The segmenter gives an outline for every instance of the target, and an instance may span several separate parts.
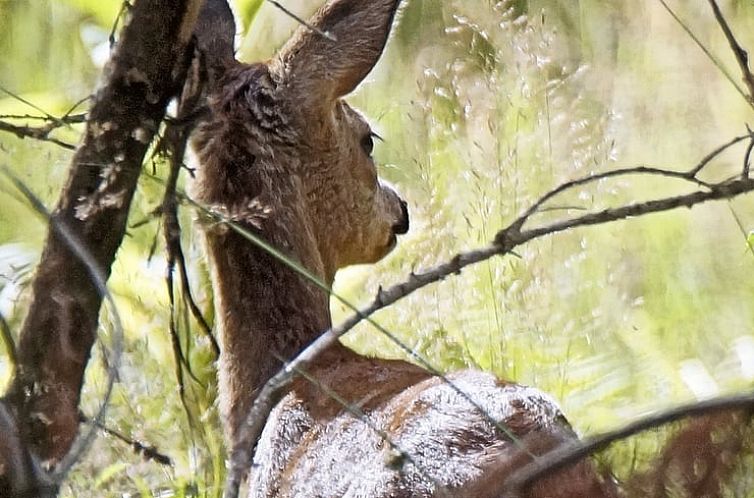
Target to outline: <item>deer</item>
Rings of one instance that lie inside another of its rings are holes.
[[[343,100],[363,81],[377,63],[387,43],[401,0],[329,0],[270,60],[248,64],[237,61],[232,47],[236,28],[226,0],[207,0],[196,27],[196,37],[207,71],[206,109],[190,139],[198,164],[191,191],[197,201],[222,217],[200,221],[209,265],[221,354],[219,364],[220,409],[229,446],[237,445],[242,424],[260,388],[282,367],[281,359],[293,357],[331,327],[328,293],[234,229],[230,223],[268,242],[330,288],[338,270],[349,265],[373,263],[386,256],[409,229],[408,203],[394,189],[379,179],[373,153],[375,134],[364,117]],[[250,497],[499,497],[509,473],[549,450],[578,439],[555,400],[544,392],[471,369],[454,372],[442,378],[410,362],[364,357],[338,343],[317,358],[305,377],[296,377],[272,412],[258,441],[248,482]],[[619,496],[615,483],[586,459],[532,484],[523,494],[534,498]],[[341,400],[358,407],[364,417],[354,417]]]
[[[246,65],[235,61],[232,47],[233,21],[227,6],[208,4],[197,32],[210,69],[209,113],[194,133],[192,143],[199,165],[193,190],[196,199],[286,253],[330,287],[339,268],[354,264],[373,263],[387,255],[410,226],[407,204],[392,188],[380,182],[372,154],[375,135],[364,118],[343,100],[367,75],[381,56],[400,2],[396,0],[334,0],[323,6],[310,24],[338,41],[334,42],[303,26],[269,62]],[[469,370],[452,374],[447,379],[481,405],[476,407],[436,376],[408,362],[363,357],[338,344],[320,356],[308,374],[364,411],[374,425],[380,426],[414,463],[390,465],[393,448],[317,386],[298,378],[270,416],[257,447],[250,485],[254,496],[433,496],[443,488],[460,497],[462,487],[480,479],[484,468],[501,454],[518,452],[515,441],[530,434],[555,442],[574,437],[554,399],[538,390],[503,381],[483,372]],[[239,428],[258,390],[281,366],[280,359],[294,356],[331,326],[327,293],[224,224],[208,222],[204,226],[222,352],[219,364],[221,408],[231,446],[238,437]],[[511,431],[501,434],[498,425]]]

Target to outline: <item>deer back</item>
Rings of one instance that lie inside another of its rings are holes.
[[[443,496],[477,498],[500,496],[507,476],[539,455],[576,438],[553,399],[536,389],[500,380],[490,374],[472,370],[454,372],[444,380],[406,362],[364,358],[352,353],[326,356],[308,374],[316,383],[300,378],[271,414],[256,450],[250,488],[254,497],[428,497]],[[589,461],[555,473],[520,495],[533,498],[616,497],[612,487],[599,476]]]

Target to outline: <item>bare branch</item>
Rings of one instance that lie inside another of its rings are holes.
[[[56,121],[61,121],[57,118],[23,97],[12,91],[0,85],[0,91],[1,91],[16,100],[36,110],[44,115],[51,120]]]
[[[57,117],[52,115],[29,101],[5,88],[0,87],[0,90],[17,100],[29,106],[43,114],[42,116],[28,115],[0,115],[0,120],[35,120],[47,121],[48,124],[38,127],[14,124],[6,121],[0,121],[0,131],[12,133],[21,139],[30,138],[37,140],[50,142],[69,150],[75,150],[75,146],[50,136],[53,131],[59,128],[85,122],[86,118],[86,114],[71,114],[79,105],[90,98],[89,96],[75,103],[63,117]]]
[[[716,0],[708,0],[711,6],[716,19],[722,30],[728,42],[742,73],[742,78],[747,87],[749,93],[748,98],[750,103],[754,104],[754,76],[749,68],[748,59],[748,54],[737,41],[719,7]]]
[[[201,63],[200,48],[195,46],[192,49],[193,55],[179,103],[176,118],[168,121],[163,139],[158,147],[169,159],[170,168],[161,209],[164,224],[163,229],[167,251],[168,272],[172,274],[177,263],[180,275],[182,296],[192,315],[209,341],[215,358],[219,358],[220,352],[219,345],[201,311],[193,298],[185,258],[180,240],[181,230],[177,209],[177,185],[179,174],[184,165],[184,160],[189,136],[198,119],[207,111],[202,99],[209,76]]]
[[[748,393],[695,402],[660,412],[632,422],[618,429],[581,441],[577,441],[563,445],[515,472],[506,483],[506,489],[515,496],[516,491],[555,471],[563,468],[607,447],[613,443],[644,431],[686,418],[719,412],[734,409],[752,409],[754,405],[754,393]]]
[[[171,123],[166,127],[164,146],[170,161],[170,172],[166,184],[161,213],[163,217],[163,230],[167,251],[167,270],[169,290],[172,308],[173,304],[172,275],[177,264],[179,272],[181,285],[181,294],[192,315],[200,326],[202,332],[209,340],[215,358],[219,357],[220,351],[219,345],[201,311],[193,298],[188,273],[187,266],[180,239],[181,229],[177,212],[177,197],[176,190],[178,177],[183,163],[190,126]]]
[[[704,192],[699,191],[682,195],[623,206],[619,208],[611,208],[562,221],[546,226],[520,232],[504,230],[498,233],[495,239],[500,248],[513,244],[514,247],[534,239],[564,231],[571,228],[601,224],[659,212],[667,211],[681,207],[690,208],[698,204],[713,200],[729,199],[754,190],[754,179],[745,178],[736,180],[728,181],[712,186],[710,191]]]
[[[15,125],[4,121],[0,121],[0,130],[14,134],[20,139],[31,138],[36,140],[49,142],[58,145],[67,150],[75,150],[75,146],[50,136],[50,133],[61,126],[58,122],[52,122],[47,125],[40,127],[34,127],[23,125]]]
[[[132,6],[127,0],[124,0],[122,3],[117,15],[116,16],[114,21],[108,38],[110,47],[112,49],[116,43],[116,39],[115,35],[117,30],[120,23],[123,19]]]
[[[153,446],[131,438],[114,429],[110,428],[103,424],[97,423],[82,413],[79,414],[80,422],[91,423],[104,433],[119,440],[124,443],[132,447],[134,453],[141,455],[146,461],[154,461],[163,466],[173,466],[172,459]]]
[[[750,168],[750,159],[752,152],[754,148],[754,136],[750,140],[744,155],[742,173],[741,177],[745,178],[749,176]],[[747,128],[751,134],[751,131],[747,124]]]
[[[169,299],[170,320],[169,325],[169,332],[176,364],[175,371],[181,403],[188,420],[189,427],[193,429],[193,418],[186,399],[186,390],[183,372],[184,367],[192,379],[201,384],[193,372],[188,358],[183,354],[178,335],[176,312],[174,277],[176,264],[178,265],[182,299],[198,323],[204,335],[209,338],[213,353],[215,358],[219,357],[219,346],[209,326],[195,302],[191,291],[186,262],[181,243],[181,229],[178,217],[177,183],[184,160],[188,137],[195,123],[205,76],[200,66],[198,50],[191,47],[192,59],[188,69],[186,80],[179,103],[176,119],[169,120],[163,137],[157,147],[157,151],[169,160],[169,172],[162,203],[159,211],[162,216],[167,263],[166,274],[166,283]]]
[[[76,146],[50,136],[52,132],[59,128],[68,127],[73,124],[84,123],[86,120],[86,114],[72,114],[78,106],[90,99],[90,96],[85,97],[74,104],[63,117],[57,117],[44,110],[18,95],[5,88],[0,87],[1,90],[17,100],[40,112],[44,116],[37,116],[26,114],[22,115],[16,114],[8,114],[0,116],[0,120],[48,121],[46,125],[40,126],[17,125],[6,121],[0,121],[0,131],[4,131],[16,135],[19,139],[30,138],[41,141],[53,143],[69,150],[75,150]]]
[[[754,139],[754,134],[751,130],[747,130],[749,134],[736,137],[732,139],[728,142],[718,147],[705,156],[695,167],[688,171],[689,176],[696,177],[709,162],[720,154],[732,146],[748,138],[750,139]]]
[[[86,120],[86,114],[67,114],[60,118],[46,115],[42,116],[27,114],[8,114],[6,115],[0,115],[0,119],[23,120],[39,121],[54,122],[58,128],[59,127],[75,124],[84,123]],[[89,97],[87,97],[76,103],[76,105],[72,107],[72,110],[82,103],[89,99]]]

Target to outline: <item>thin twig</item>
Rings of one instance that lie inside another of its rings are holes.
[[[62,117],[58,118],[53,116],[43,116],[28,114],[12,114],[0,115],[0,119],[23,120],[29,120],[55,122],[59,127],[66,125],[84,123],[86,120],[86,114],[70,114],[70,111],[74,110],[79,105],[91,97],[86,97],[74,105],[69,112]]]
[[[741,234],[746,242],[747,247],[752,255],[754,255],[754,245],[750,239],[748,231],[745,227],[743,222],[738,214],[735,210],[731,202],[728,202],[728,207],[735,222]]]
[[[202,313],[193,297],[184,254],[181,243],[181,230],[177,208],[177,185],[180,172],[183,166],[189,135],[196,121],[205,110],[200,101],[207,77],[199,62],[199,52],[195,51],[193,60],[187,69],[189,73],[180,102],[176,118],[167,124],[164,136],[156,149],[169,159],[170,168],[162,204],[160,210],[164,224],[163,229],[167,252],[167,270],[171,278],[169,285],[172,286],[172,274],[177,263],[180,277],[182,298],[210,343],[215,359],[219,357],[220,351],[219,345]]]
[[[678,171],[646,166],[641,166],[611,170],[606,172],[591,175],[578,179],[566,182],[553,189],[541,197],[517,220],[520,227],[536,212],[542,212],[542,206],[550,200],[568,190],[612,177],[645,174],[670,177],[687,181],[708,188],[712,185],[697,178],[698,174],[715,158],[734,145],[746,139],[754,140],[754,134],[749,130],[748,134],[738,136],[719,146],[706,155],[694,166],[686,171]]]
[[[622,176],[641,175],[654,175],[680,179],[695,183],[696,185],[709,188],[710,184],[696,178],[689,172],[680,172],[645,166],[639,166],[635,167],[616,169],[566,182],[548,192],[538,199],[524,214],[519,217],[519,222],[522,224],[535,213],[540,213],[544,211],[543,205],[553,198],[571,189],[614,177]],[[733,144],[727,144],[722,150]]]
[[[190,363],[183,353],[179,337],[176,315],[176,308],[174,278],[174,270],[175,260],[168,256],[168,260],[165,279],[169,300],[169,312],[170,316],[169,325],[169,333],[178,372],[177,379],[182,402],[186,408],[185,397],[185,387],[181,370],[184,366],[190,377],[198,383],[202,384],[193,372]],[[170,248],[168,252],[170,255]]]
[[[317,27],[309,23],[291,11],[275,0],[266,0],[270,3],[300,24],[304,26],[308,29],[322,37],[334,42],[337,42],[335,35],[327,31],[323,31]]]
[[[0,130],[14,134],[20,139],[31,138],[36,140],[49,142],[57,145],[69,150],[75,150],[75,146],[66,142],[50,136],[51,132],[62,127],[68,127],[72,124],[83,123],[86,119],[86,115],[82,114],[72,115],[71,113],[82,103],[90,98],[90,96],[75,103],[66,113],[63,117],[57,117],[45,111],[31,102],[4,87],[0,86],[0,90],[15,99],[29,106],[43,114],[45,116],[21,115],[8,115],[0,116],[0,119],[15,119],[38,120],[48,121],[47,125],[39,127],[33,127],[26,125],[17,125],[0,120]]]
[[[10,363],[14,372],[17,362],[16,345],[10,327],[2,313],[0,313],[0,334],[5,348],[9,363]]]
[[[750,140],[744,155],[742,173],[742,178],[746,178],[749,176],[750,166],[750,159],[752,152],[754,148],[754,135]],[[747,128],[751,134],[751,130],[747,124]]]
[[[219,357],[219,346],[202,314],[192,296],[185,259],[181,244],[181,230],[178,217],[176,189],[186,150],[188,137],[196,119],[191,119],[196,113],[203,86],[204,76],[200,68],[198,51],[193,47],[187,51],[185,70],[184,87],[178,106],[177,117],[173,120],[168,120],[164,133],[155,149],[155,154],[160,154],[168,159],[169,171],[162,203],[158,210],[161,215],[163,236],[165,241],[167,265],[165,278],[169,299],[169,308],[170,314],[169,331],[175,362],[175,372],[181,403],[186,414],[189,427],[193,432],[194,422],[186,397],[186,387],[183,372],[184,367],[190,377],[200,385],[202,384],[193,371],[189,360],[183,352],[179,339],[176,310],[174,276],[176,264],[178,264],[182,298],[199,324],[204,334],[209,338],[215,358]]]
[[[165,279],[169,302],[169,334],[174,357],[176,364],[176,378],[178,385],[180,398],[189,419],[189,424],[192,425],[191,418],[185,396],[186,391],[182,369],[185,367],[190,377],[200,384],[202,384],[193,372],[189,361],[184,355],[181,347],[176,319],[176,309],[174,275],[174,268],[175,264],[174,247],[177,237],[178,241],[177,243],[180,248],[179,235],[172,234],[173,228],[169,221],[169,217],[164,216],[165,223],[163,232],[166,239],[168,258]]]
[[[214,357],[218,359],[220,352],[219,345],[202,313],[193,297],[186,263],[180,240],[181,228],[178,220],[176,190],[178,175],[181,169],[183,153],[178,154],[176,150],[172,147],[170,171],[165,191],[163,203],[161,210],[163,222],[163,232],[165,239],[167,251],[167,275],[169,276],[168,285],[171,290],[173,284],[172,277],[177,263],[179,273],[182,298],[200,327],[204,335],[209,339]],[[185,135],[182,137],[182,149],[185,150]],[[170,289],[171,301],[173,307],[172,297],[173,293]],[[178,144],[173,144],[178,148]]]
[[[173,467],[173,463],[171,458],[158,450],[155,446],[151,445],[132,439],[116,430],[99,423],[93,423],[97,428],[106,434],[119,440],[132,447],[133,451],[148,461],[154,461],[161,465]],[[79,413],[79,418],[82,423],[92,423],[91,419],[82,413]]]
[[[68,110],[61,119],[62,120],[67,122],[70,124],[78,122],[86,122],[86,114],[73,115],[73,112],[80,106],[84,103],[90,100],[93,100],[94,96],[93,94],[89,94],[74,103]]]
[[[1,91],[16,100],[42,113],[51,120],[55,121],[60,122],[61,125],[64,125],[60,119],[45,111],[43,109],[19,95],[12,91],[0,85],[0,91]]]
[[[202,331],[209,341],[215,359],[219,358],[220,352],[219,344],[203,314],[196,303],[192,293],[185,258],[182,249],[177,255],[177,260],[179,272],[181,279],[182,296],[184,303],[189,309],[192,315],[199,325]]]
[[[71,144],[50,136],[49,135],[52,130],[58,127],[49,125],[41,127],[34,127],[23,125],[16,125],[2,121],[0,121],[0,130],[14,134],[20,139],[31,138],[36,140],[50,142],[68,150],[75,150],[75,146]]]
[[[710,51],[693,32],[680,18],[667,4],[664,0],[658,0],[665,9],[697,45],[725,77],[734,87],[741,96],[751,105],[752,103],[749,97],[722,64]]]
[[[46,125],[37,127],[13,124],[6,121],[0,121],[0,130],[14,134],[20,139],[29,138],[37,140],[50,142],[69,150],[74,150],[75,146],[50,136],[53,131],[59,128],[85,122],[86,118],[86,114],[70,114],[82,102],[87,99],[83,99],[75,104],[63,117],[55,117],[35,106],[33,107],[44,114],[44,116],[26,115],[0,115],[0,119],[21,120],[39,120],[49,122]],[[33,105],[24,100],[21,101]]]
[[[499,254],[507,253],[510,249],[534,239],[555,234],[572,228],[598,225],[659,212],[667,211],[681,207],[690,208],[698,204],[713,200],[728,199],[754,190],[754,179],[745,178],[726,182],[714,186],[709,192],[697,192],[661,199],[626,205],[618,208],[611,208],[578,217],[557,222],[541,227],[524,231],[506,229],[498,233],[495,239],[496,244],[500,249]]]
[[[169,334],[175,365],[175,373],[179,396],[183,408],[186,414],[189,426],[192,430],[194,426],[193,419],[186,397],[186,386],[183,371],[184,367],[191,378],[199,383],[198,379],[194,374],[189,363],[185,357],[182,350],[176,325],[174,296],[173,287],[172,275],[169,271],[166,276],[166,282],[169,295],[169,309],[170,313],[169,322]]]
[[[734,54],[735,58],[738,63],[742,73],[742,78],[748,89],[749,93],[748,99],[750,103],[754,105],[754,76],[749,68],[748,59],[748,54],[737,41],[719,7],[716,0],[708,0],[711,6],[716,19],[722,30]]]
[[[533,483],[537,480],[584,458],[607,447],[613,443],[644,431],[686,418],[735,409],[751,409],[754,405],[754,392],[699,401],[669,409],[632,422],[618,429],[581,441],[572,442],[561,446],[515,472],[506,483],[506,489],[515,497],[517,491]]]
[[[126,0],[124,0],[122,3],[120,8],[113,23],[108,39],[109,41],[109,45],[111,49],[114,47],[116,41],[115,36],[118,26],[123,17],[128,10],[132,5]]]

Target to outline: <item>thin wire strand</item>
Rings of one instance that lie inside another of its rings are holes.
[[[324,38],[337,43],[337,38],[331,33],[327,31],[323,31],[317,27],[309,23],[305,20],[300,17],[275,0],[265,0],[280,10],[285,14],[293,19],[300,24],[306,27],[306,28]]]

